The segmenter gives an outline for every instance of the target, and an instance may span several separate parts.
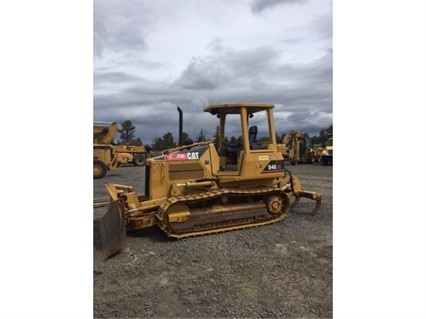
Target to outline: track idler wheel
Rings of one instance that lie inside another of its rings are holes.
[[[282,209],[282,200],[281,196],[277,195],[272,195],[268,197],[266,201],[266,206],[269,213],[273,215],[276,215],[280,213]]]
[[[290,207],[290,202],[288,198],[285,194],[282,195],[278,194],[275,194],[268,196],[265,202],[267,210],[271,215],[285,214],[285,216],[288,212]]]

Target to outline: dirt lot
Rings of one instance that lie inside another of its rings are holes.
[[[321,211],[315,215],[310,214],[314,202],[302,200],[298,207],[291,210],[289,216],[283,221],[272,225],[206,236],[171,241],[157,228],[148,229],[137,235],[128,235],[126,249],[106,262],[102,261],[98,253],[94,249],[94,318],[101,318],[241,318],[276,317],[283,318],[332,318],[332,255],[333,251],[332,230],[332,166],[323,166],[318,163],[293,166],[287,165],[291,172],[299,177],[305,189],[319,191],[323,197]],[[94,198],[106,197],[104,185],[107,182],[133,185],[138,193],[143,193],[144,181],[144,167],[125,166],[109,172],[104,179],[94,181]],[[94,209],[94,219],[99,218],[106,211],[106,207]]]

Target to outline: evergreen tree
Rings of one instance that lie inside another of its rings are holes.
[[[163,140],[166,147],[167,148],[171,148],[176,146],[176,144],[174,140],[173,136],[171,132],[167,132],[164,136],[163,134]]]
[[[217,149],[219,149],[220,148],[219,143],[220,127],[221,126],[217,125],[215,131],[215,133],[213,137],[215,142],[214,142]]]
[[[131,139],[129,142],[130,145],[142,146],[143,145],[143,141],[138,137],[138,138]]]
[[[121,133],[120,136],[122,143],[127,144],[134,138],[135,131],[135,127],[132,122],[133,121],[127,120],[121,123],[121,129],[118,129],[118,132]]]
[[[206,137],[205,133],[203,129],[201,129],[199,134],[196,137],[196,142],[199,142],[206,141]]]
[[[154,139],[153,144],[152,146],[154,150],[159,151],[166,150],[164,149],[172,148],[176,146],[173,136],[171,132],[167,132],[167,133],[162,136],[164,137],[158,137]]]

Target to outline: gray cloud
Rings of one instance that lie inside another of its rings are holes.
[[[148,49],[144,37],[142,25],[152,23],[148,15],[140,15],[138,10],[145,10],[140,4],[137,8],[129,9],[129,5],[138,5],[135,2],[108,2],[99,0],[95,0],[94,21],[94,51],[95,57],[103,57],[104,51],[121,52],[124,50],[136,50],[138,51]]]
[[[268,9],[270,9],[279,5],[292,4],[298,4],[300,5],[305,3],[309,1],[310,0],[254,0],[251,6],[251,9],[253,13],[259,13]]]
[[[250,49],[246,50],[235,51],[231,53],[226,56],[222,57],[225,62],[233,69],[236,75],[241,74],[248,76],[256,75],[260,73],[267,72],[276,62],[279,57],[278,53],[273,47],[267,46],[263,46],[261,47],[254,47]]]
[[[140,81],[140,77],[124,72],[96,72],[95,70],[94,75],[94,80],[95,84],[108,84],[116,85],[128,82],[136,81]]]
[[[246,85],[253,82],[251,77],[255,76],[259,81],[258,74],[264,72],[272,66],[274,59],[278,58],[278,54],[274,49],[267,47],[257,47],[246,50],[235,51],[228,49],[223,49],[216,55],[200,58],[193,58],[188,66],[182,73],[180,77],[175,81],[176,85],[181,86],[185,88],[198,90],[202,89],[211,90],[220,88],[231,83],[235,85],[244,81]]]
[[[230,79],[225,68],[219,63],[217,63],[213,60],[206,58],[193,58],[190,63],[187,67],[182,73],[179,79],[176,80],[176,85],[186,88],[195,90],[206,89],[208,90],[215,89],[227,83]]]
[[[330,11],[330,15],[323,15],[315,17],[311,23],[308,28],[308,33],[314,33],[318,35],[321,39],[331,39],[332,37],[333,29],[332,31],[333,26],[332,24],[331,9]]]

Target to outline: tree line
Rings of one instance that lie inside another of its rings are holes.
[[[127,120],[121,123],[121,128],[117,130],[120,134],[120,140],[118,144],[143,145],[143,141],[139,138],[135,138],[136,129],[131,120]],[[151,145],[144,145],[147,149],[155,151],[160,151],[178,146],[178,142],[174,140],[173,134],[170,132],[166,132],[163,136],[154,138]],[[329,137],[332,137],[333,131],[333,124],[328,127],[321,129],[318,135],[311,136],[312,145],[324,146]],[[186,144],[205,141],[209,139],[206,135],[205,131],[202,128],[193,140],[186,132],[182,132],[182,140]],[[238,137],[232,136],[229,138],[225,136],[225,142],[233,144],[236,143],[241,142],[242,138],[241,136]],[[217,126],[213,138],[216,142],[218,140],[219,132],[219,126]],[[280,143],[284,134],[280,138],[277,133],[276,140]]]

